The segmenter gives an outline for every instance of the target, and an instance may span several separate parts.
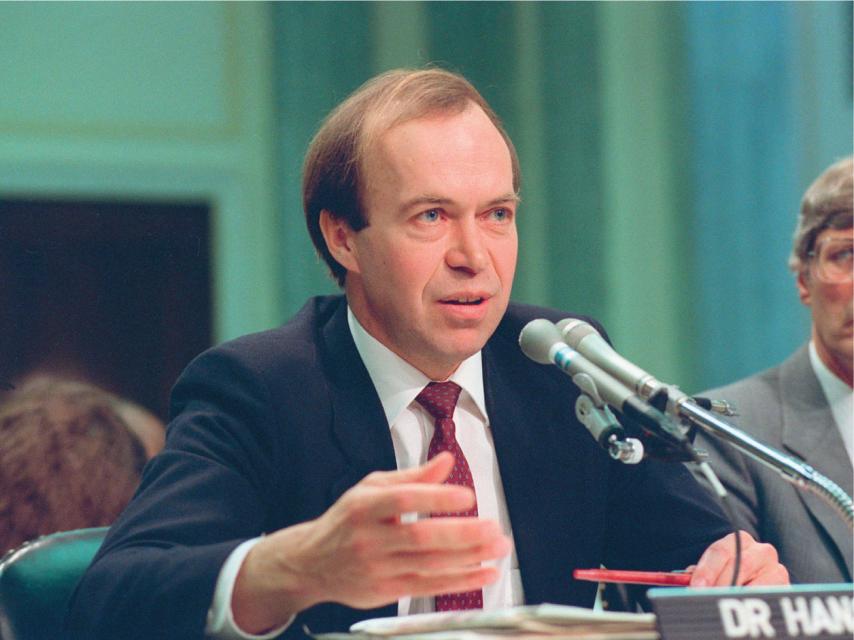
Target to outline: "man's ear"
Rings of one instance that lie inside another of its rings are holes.
[[[353,244],[353,237],[355,233],[344,219],[336,216],[325,209],[320,212],[319,225],[327,247],[332,257],[348,271],[355,272],[359,271],[358,259]]]
[[[802,269],[797,276],[796,283],[800,299],[803,304],[807,306],[811,306],[811,293],[808,284],[809,274],[806,269]]]

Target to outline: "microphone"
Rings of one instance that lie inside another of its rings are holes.
[[[556,326],[567,345],[577,350],[598,366],[630,388],[647,401],[667,386],[648,373],[617,353],[595,328],[583,320],[570,318],[559,321]]]
[[[519,337],[519,343],[523,353],[531,359],[541,364],[554,364],[573,378],[580,373],[592,379],[598,392],[605,402],[619,410],[625,417],[651,432],[660,435],[664,434],[666,438],[680,440],[685,439],[676,437],[670,419],[660,411],[641,400],[623,384],[597,366],[563,341],[557,327],[551,322],[545,319],[536,319],[529,322],[522,330]]]
[[[584,355],[591,361],[634,391],[642,398],[678,419],[682,417],[685,405],[689,404],[727,416],[737,415],[735,409],[728,401],[692,397],[680,390],[677,386],[666,384],[617,353],[592,325],[580,319],[568,318],[558,322],[556,326],[567,344]]]
[[[765,444],[720,418],[714,414],[735,415],[733,409],[727,402],[690,397],[673,385],[666,385],[618,354],[591,325],[579,319],[567,318],[557,323],[556,327],[569,348],[574,348],[624,384],[633,389],[643,398],[652,402],[666,395],[666,411],[678,419],[686,419],[712,436],[725,440],[742,452],[779,473],[785,480],[801,488],[806,488],[815,493],[837,510],[846,520],[849,526],[854,526],[854,502],[838,485],[802,461]],[[705,464],[694,450],[692,461]],[[694,449],[683,440],[683,450],[688,452]]]
[[[737,415],[735,407],[726,400],[688,396],[676,386],[663,383],[616,352],[594,327],[580,319],[568,318],[558,322],[556,326],[567,344],[584,355],[592,362],[633,390],[644,399],[657,406],[655,400],[660,397],[666,400],[666,412],[678,418],[682,417],[681,407],[686,404],[691,404],[708,411],[727,416]]]

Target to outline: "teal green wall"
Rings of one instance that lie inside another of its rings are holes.
[[[837,157],[851,152],[851,16],[849,3],[621,3],[388,2],[335,4],[283,3],[274,5],[283,215],[288,229],[281,261],[285,281],[284,312],[292,313],[311,292],[334,290],[305,239],[299,211],[299,157],[322,115],[368,77],[386,68],[434,63],[465,73],[501,115],[519,150],[523,171],[519,264],[514,299],[560,307],[600,317],[620,351],[662,378],[694,391],[775,364],[806,337],[807,323],[784,264],[800,195],[812,178]]]
[[[205,201],[212,207],[212,229],[214,328],[218,341],[268,326],[281,320],[279,252],[280,221],[274,169],[273,30],[269,5],[250,3],[150,3],[146,2],[40,3],[0,3],[0,197]]]
[[[805,337],[808,317],[800,307],[784,262],[801,192],[823,167],[852,149],[851,2],[687,2],[683,3],[559,2],[383,2],[179,3],[0,3],[0,196],[205,199],[214,212],[215,323],[218,340],[282,322],[311,294],[336,290],[311,248],[302,219],[300,189],[302,154],[325,113],[364,81],[385,68],[435,63],[466,73],[503,117],[522,158],[521,256],[513,298],[594,315],[605,323],[618,349],[662,378],[694,391],[777,363]]]
[[[695,260],[693,308],[698,311],[693,330],[705,383],[717,385],[780,361],[804,340],[809,330],[809,311],[798,302],[793,277],[786,265],[801,195],[814,178],[835,159],[852,152],[851,53],[851,3],[829,2],[825,3],[720,3],[685,5],[686,58],[689,65],[691,157],[694,222],[690,239]]]

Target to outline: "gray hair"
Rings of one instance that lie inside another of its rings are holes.
[[[854,181],[854,160],[851,155],[838,161],[825,170],[810,186],[804,194],[799,217],[793,240],[793,248],[788,263],[791,270],[798,272],[803,270],[808,259],[809,253],[813,250],[817,236],[827,228],[840,229],[850,228],[854,219],[854,190],[851,185]]]

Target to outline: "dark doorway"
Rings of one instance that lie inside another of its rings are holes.
[[[14,382],[34,372],[50,372],[86,380],[140,403],[165,419],[170,388],[185,365],[211,343],[211,287],[209,249],[209,207],[205,204],[182,204],[64,201],[0,200],[0,381]]]

